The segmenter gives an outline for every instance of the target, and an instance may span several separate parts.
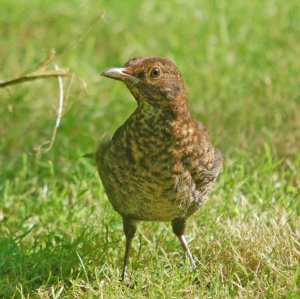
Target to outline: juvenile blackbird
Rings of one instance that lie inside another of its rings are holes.
[[[207,199],[213,184],[219,174],[222,167],[222,154],[213,148],[208,132],[202,124],[193,119],[189,111],[187,97],[182,77],[175,64],[165,58],[159,57],[137,57],[130,60],[121,68],[112,68],[101,74],[106,77],[124,82],[136,100],[138,107],[120,128],[116,131],[111,140],[101,143],[96,155],[96,159],[98,171],[108,197],[114,208],[123,217],[123,227],[126,238],[126,243],[122,279],[129,278],[127,269],[131,244],[139,221],[171,221],[173,231],[180,241],[184,251],[188,254],[192,267],[196,266],[195,262],[184,236],[187,220]]]

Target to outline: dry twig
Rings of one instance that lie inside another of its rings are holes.
[[[32,70],[24,73],[14,78],[8,80],[2,81],[0,81],[0,88],[4,88],[7,87],[11,85],[19,84],[25,82],[54,77],[68,77],[72,76],[72,73],[67,70],[60,68],[53,71],[47,71],[46,72],[45,67],[51,63],[52,63],[55,57],[55,50],[53,49],[52,48],[47,58],[43,61],[36,67]]]
[[[82,86],[82,90],[86,91],[86,84],[84,80],[73,73],[66,69],[60,68],[55,64],[55,70],[46,71],[46,67],[53,63],[56,56],[56,52],[55,49],[51,49],[47,57],[40,63],[36,67],[17,76],[13,78],[8,80],[0,81],[0,88],[5,88],[14,85],[30,81],[49,78],[57,78],[58,82],[58,102],[55,125],[53,129],[52,135],[50,140],[46,141],[39,145],[33,148],[36,154],[46,153],[51,149],[54,143],[58,128],[59,127],[63,111],[64,98],[65,98],[64,94],[63,77],[69,77],[70,81],[67,87],[66,98],[69,96],[72,83],[75,78],[79,80]],[[98,24],[103,17],[104,13],[101,13],[96,19],[78,40],[68,48],[63,51],[60,55],[63,55],[67,51],[77,46]]]
[[[0,88],[5,88],[9,86],[31,81],[42,79],[51,78],[58,78],[58,97],[57,116],[56,121],[50,141],[44,141],[41,145],[35,146],[33,150],[38,154],[45,153],[49,151],[52,147],[54,143],[58,127],[59,127],[63,111],[64,95],[63,77],[69,77],[71,80],[67,90],[67,97],[70,92],[70,86],[74,78],[79,79],[83,90],[86,90],[86,84],[83,79],[77,76],[73,73],[68,70],[59,67],[55,64],[55,70],[51,70],[47,71],[45,68],[53,62],[56,54],[55,49],[51,49],[50,53],[45,60],[44,60],[31,70],[23,73],[11,79],[3,81],[0,81]],[[45,144],[48,147],[44,148]]]

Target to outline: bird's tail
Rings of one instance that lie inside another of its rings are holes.
[[[86,158],[87,158],[95,160],[95,153],[88,153],[90,154],[85,154],[81,157]]]

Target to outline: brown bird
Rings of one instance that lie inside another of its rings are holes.
[[[138,105],[135,111],[115,133],[110,141],[102,142],[97,152],[96,157],[98,171],[108,197],[114,208],[122,217],[126,243],[122,279],[130,279],[127,270],[131,244],[139,221],[171,221],[173,231],[180,241],[184,251],[186,251],[193,267],[197,266],[184,236],[186,225],[186,221],[207,199],[213,184],[219,174],[222,167],[222,154],[213,148],[208,132],[202,124],[193,119],[188,108],[188,101],[182,77],[175,64],[165,58],[159,57],[137,57],[130,60],[121,68],[114,68],[102,73],[103,76],[124,82],[136,100]]]

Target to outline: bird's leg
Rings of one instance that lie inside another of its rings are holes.
[[[124,259],[123,270],[121,280],[122,278],[122,281],[126,280],[126,284],[130,284],[130,277],[128,271],[127,272],[129,258],[131,245],[133,237],[134,237],[136,230],[137,227],[135,222],[134,221],[127,218],[123,217],[123,229],[125,234],[126,240],[125,252]]]
[[[186,219],[182,219],[179,218],[172,220],[172,228],[174,233],[178,238],[181,244],[184,251],[185,252],[186,252],[190,260],[192,267],[192,268],[196,268],[196,263],[190,250],[187,242],[184,235],[186,226]]]

